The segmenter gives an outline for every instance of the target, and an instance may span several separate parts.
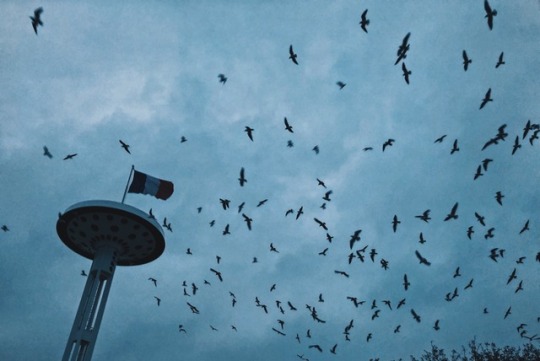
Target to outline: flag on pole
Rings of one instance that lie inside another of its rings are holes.
[[[172,182],[156,178],[141,172],[134,170],[133,176],[133,180],[129,188],[128,193],[138,193],[147,194],[156,197],[156,198],[165,200],[169,198],[172,194],[174,190],[174,186]]]

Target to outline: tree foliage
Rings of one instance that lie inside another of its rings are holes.
[[[444,349],[440,348],[432,343],[430,351],[425,350],[419,359],[411,355],[411,361],[540,361],[540,349],[531,343],[527,343],[520,347],[506,346],[500,347],[493,343],[486,342],[484,343],[478,343],[474,339],[468,343],[468,348],[462,346],[461,351],[452,350],[447,357]]]

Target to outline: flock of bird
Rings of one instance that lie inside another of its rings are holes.
[[[354,327],[363,329],[363,342],[369,343],[377,334],[369,331],[369,322],[380,318],[382,314],[408,308],[411,320],[417,323],[427,322],[420,307],[408,303],[405,294],[417,281],[405,273],[399,277],[403,280],[402,296],[399,300],[383,299],[366,300],[357,295],[347,295],[344,299],[352,309],[366,308],[369,315],[365,321],[354,317],[343,326],[343,334],[335,336],[338,340],[329,344],[315,341],[318,327],[328,322],[329,314],[323,315],[317,307],[326,301],[322,292],[311,302],[301,306],[294,300],[275,299],[273,307],[269,301],[278,284],[271,284],[267,294],[254,296],[252,300],[239,300],[233,291],[227,291],[232,309],[240,302],[250,302],[264,314],[275,318],[275,324],[269,328],[279,337],[291,337],[297,344],[297,358],[306,361],[320,353],[338,354],[341,342],[350,342],[360,335],[352,331]],[[390,257],[379,254],[376,248],[367,244],[357,247],[363,241],[361,237],[362,229],[354,229],[348,242],[348,256],[334,271],[336,277],[351,278],[351,273],[348,269],[353,263],[366,264],[379,265],[385,271],[390,269]],[[198,283],[203,282],[205,286],[211,286],[212,282],[205,280],[183,281],[182,286],[186,310],[198,316],[204,311],[197,306]],[[531,147],[540,135],[540,125],[529,121],[524,125],[523,133],[515,136],[511,154],[515,154],[527,139]],[[495,237],[495,229],[479,212],[475,212],[474,223],[462,231],[471,240],[479,229],[485,230],[482,238],[486,240]],[[315,227],[320,229],[328,245],[316,255],[326,257],[331,248],[339,247],[332,234],[332,227],[319,214],[311,217]],[[515,285],[514,293],[522,292],[525,286],[523,280],[519,278],[519,267],[528,259],[540,263],[540,252],[532,256],[524,255],[519,257],[509,274],[506,285]],[[404,62],[410,49],[411,32],[403,38],[397,50],[394,66],[400,63],[405,83],[410,84],[412,73]],[[245,224],[247,232],[251,232],[258,220],[247,213],[264,206],[270,199],[263,199],[256,204],[253,210],[244,202],[238,203],[236,212]],[[313,327],[302,330],[292,330],[288,328],[287,315],[305,312],[305,316],[313,320]],[[453,302],[474,287],[474,278],[472,277],[463,285],[453,285],[446,294],[440,297],[447,302]],[[227,284],[227,275],[220,270],[222,256],[216,255],[215,264],[208,267],[208,275],[213,274],[214,279],[221,284]],[[506,123],[497,128],[497,133],[484,144],[483,149],[503,143],[509,135],[506,130]],[[303,205],[283,210],[285,219],[292,218],[296,221],[315,211],[304,209]],[[333,191],[328,189],[324,181],[318,178],[314,181],[322,191],[321,215],[332,198]],[[516,331],[521,337],[531,342],[540,340],[540,336],[529,332],[527,323],[521,321]],[[485,256],[497,264],[505,258],[505,249],[493,246]],[[485,175],[493,159],[485,158],[477,167],[472,177],[473,182]],[[485,0],[484,5],[488,28],[492,31],[497,11]],[[455,202],[441,222],[454,222],[460,217],[459,202]],[[43,8],[39,7],[30,18],[34,33],[38,35],[38,27],[43,25],[42,18]],[[413,255],[421,267],[435,267],[432,261],[417,248]],[[367,35],[370,22],[367,9],[361,13],[359,24],[362,31]],[[414,217],[420,222],[431,223],[432,210],[427,208]],[[249,186],[247,169],[240,167],[238,179],[239,187]],[[294,65],[301,66],[301,58],[290,44],[288,51],[289,58]],[[403,220],[396,213],[390,221],[392,232],[397,233]],[[488,103],[493,102],[492,89],[489,88],[480,103],[479,109],[484,109]],[[216,199],[223,211],[231,212],[232,200],[225,198]],[[282,129],[289,134],[294,134],[293,122],[284,116]],[[441,319],[428,319],[435,333],[445,327]],[[464,49],[462,53],[464,71],[468,71],[473,61]],[[250,142],[255,142],[255,129],[246,124],[244,130]],[[530,230],[531,222],[527,219],[516,233],[519,237]],[[397,140],[389,137],[381,146],[382,152],[388,151]],[[178,332],[189,336],[191,331],[187,322],[178,325]],[[493,196],[498,206],[503,206],[504,193],[497,191]],[[223,237],[231,235],[231,224],[226,223],[220,232]],[[463,277],[459,265],[449,277],[453,280]],[[449,154],[460,152],[458,139],[454,139]],[[392,326],[393,333],[397,334],[408,325],[400,323]],[[126,153],[131,154],[130,145],[119,139],[119,145]],[[512,316],[512,307],[510,306],[499,317],[506,319]],[[159,286],[159,280],[152,276],[147,279],[156,290]],[[505,64],[504,53],[501,53],[495,66],[497,68]],[[169,232],[173,232],[171,223],[165,217],[162,224]],[[225,74],[218,74],[219,83],[226,85],[228,79]],[[269,252],[280,254],[276,244],[272,242],[269,246]],[[54,157],[45,145],[42,154],[50,160]],[[434,140],[434,144],[442,144],[448,135],[444,134]],[[424,234],[419,232],[419,248],[427,242]],[[486,304],[478,311],[486,315],[491,313]],[[67,160],[75,158],[78,153],[69,153],[62,159]],[[210,323],[210,332],[217,332],[222,329]],[[162,304],[162,298],[153,295],[157,307]],[[234,323],[230,327],[231,332],[241,332]],[[341,91],[347,84],[338,80],[337,85]],[[364,152],[373,151],[374,147],[370,145],[363,148]],[[212,219],[208,225],[213,227],[220,222]],[[259,257],[250,258],[251,263],[259,263]],[[6,233],[10,230],[6,224],[0,228]],[[193,256],[192,248],[187,248],[186,255]],[[317,145],[312,148],[316,155],[320,150]],[[293,147],[294,143],[290,139],[286,146]],[[197,207],[197,213],[203,213],[203,207]],[[156,217],[150,208],[149,217]],[[182,136],[181,143],[187,142],[187,138]],[[83,269],[81,276],[88,276]],[[540,316],[535,321],[540,322]]]

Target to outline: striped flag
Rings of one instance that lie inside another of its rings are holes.
[[[156,198],[165,200],[169,198],[172,194],[174,190],[174,186],[172,182],[156,178],[141,172],[134,170],[133,179],[128,191],[130,193],[138,193],[147,194],[156,197]]]

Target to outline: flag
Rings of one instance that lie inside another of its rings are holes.
[[[169,198],[172,194],[174,190],[174,186],[172,182],[156,178],[141,172],[134,170],[133,179],[128,191],[130,193],[139,193],[151,195],[156,197],[156,198],[165,200]]]

